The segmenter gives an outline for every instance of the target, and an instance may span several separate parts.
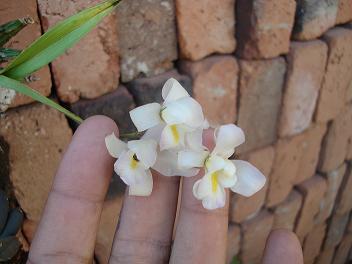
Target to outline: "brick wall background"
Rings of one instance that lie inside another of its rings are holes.
[[[305,263],[346,263],[352,256],[352,25],[352,2],[348,0],[221,0],[217,1],[155,0],[145,1],[129,0],[122,2],[115,14],[109,17],[75,47],[36,74],[41,80],[29,84],[35,89],[54,98],[84,118],[94,114],[104,114],[114,119],[123,132],[134,130],[127,113],[133,107],[160,99],[161,86],[169,77],[175,77],[199,100],[212,125],[235,122],[244,129],[248,141],[239,151],[241,158],[248,160],[261,169],[268,178],[265,188],[249,199],[232,194],[231,200],[228,237],[228,261],[235,255],[243,263],[259,263],[268,233],[274,228],[287,228],[296,232],[303,246]],[[10,109],[0,116],[0,185],[16,198],[26,215],[21,235],[26,250],[32,238],[58,164],[75,128],[63,115],[18,94]],[[29,15],[37,22],[28,27],[12,40],[10,47],[23,48],[59,20],[99,1],[95,0],[83,1],[13,0],[0,2],[0,23]],[[123,186],[115,175],[105,203],[95,254],[98,263],[106,263],[122,202]]]

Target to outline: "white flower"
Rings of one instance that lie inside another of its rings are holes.
[[[153,186],[153,179],[150,171],[150,167],[153,166],[156,160],[157,141],[150,139],[145,139],[129,141],[127,144],[119,139],[113,133],[106,137],[105,140],[106,146],[109,154],[117,159],[114,166],[114,170],[129,187],[129,194],[139,196],[148,196],[151,194]]]
[[[189,134],[198,129],[203,129],[205,122],[204,116],[200,104],[189,95],[185,89],[181,86],[177,80],[170,78],[164,85],[162,91],[162,97],[164,100],[163,104],[155,103],[147,104],[136,108],[130,111],[131,118],[136,127],[139,132],[161,125],[162,125],[160,136],[160,150],[172,149],[185,147],[188,135]]]
[[[203,208],[210,209],[220,208],[225,206],[226,198],[225,188],[231,188],[232,191],[248,197],[260,190],[264,186],[266,179],[264,175],[256,168],[248,162],[239,160],[228,160],[234,154],[235,148],[245,141],[245,137],[242,129],[232,124],[219,127],[214,134],[216,145],[211,153],[206,149],[198,151],[190,150],[180,151],[178,155],[178,163],[180,168],[185,169],[205,167],[205,175],[193,185],[193,194],[198,200],[202,200]]]

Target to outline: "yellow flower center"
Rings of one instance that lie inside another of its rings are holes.
[[[217,192],[218,186],[219,185],[218,182],[218,177],[219,173],[217,170],[215,173],[214,171],[211,175],[211,176],[212,192],[215,193]]]
[[[171,125],[170,127],[173,138],[176,143],[178,143],[180,138],[180,137],[179,133],[177,129],[177,125]]]
[[[131,157],[130,165],[131,169],[136,169],[138,165],[138,160],[135,154]]]

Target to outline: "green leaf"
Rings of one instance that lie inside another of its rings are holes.
[[[109,0],[95,6],[84,10],[79,13],[60,22],[49,30],[26,49],[4,69],[0,71],[0,73],[11,78],[20,80],[52,61],[71,47],[90,31],[106,16],[113,11],[114,8],[121,0]]]
[[[19,55],[21,51],[19,50],[7,48],[1,48],[0,46],[0,62],[7,61],[10,59],[15,57]]]
[[[66,116],[79,124],[83,122],[83,120],[79,117],[66,109],[52,100],[42,95],[38,92],[34,90],[20,82],[7,77],[2,75],[0,75],[0,89],[3,88],[11,89],[28,96],[35,100],[51,107],[57,110],[66,115]]]
[[[21,30],[27,25],[29,24],[33,24],[34,22],[35,21],[31,18],[27,17],[25,18],[19,19],[8,22],[2,25],[0,25],[0,47],[1,47],[6,43]]]

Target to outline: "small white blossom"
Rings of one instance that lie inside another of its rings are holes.
[[[153,180],[150,168],[155,164],[157,152],[157,141],[150,139],[133,140],[126,143],[118,139],[113,133],[106,137],[105,140],[106,146],[109,154],[117,159],[114,166],[114,170],[129,187],[129,194],[139,196],[148,196],[151,194],[153,186]]]
[[[204,208],[209,209],[214,209],[224,207],[226,202],[226,197],[225,188],[231,188],[232,191],[248,197],[260,190],[264,186],[266,179],[264,175],[259,170],[249,163],[245,161],[235,160],[228,160],[235,153],[235,148],[245,141],[245,137],[242,129],[232,124],[219,127],[214,133],[215,141],[215,147],[211,153],[206,149],[196,151],[192,150],[186,150],[178,152],[178,166],[183,169],[199,168],[204,167],[205,171],[205,175],[193,185],[193,194],[197,199],[202,201]]]
[[[147,104],[136,108],[130,111],[130,116],[138,131],[140,132],[159,126],[161,127],[160,134],[158,138],[161,151],[171,149],[180,149],[186,147],[187,137],[193,132],[198,129],[203,129],[205,123],[206,123],[201,106],[197,101],[190,97],[186,90],[181,86],[177,80],[170,78],[165,84],[162,90],[162,97],[164,100],[163,104],[155,103]]]

